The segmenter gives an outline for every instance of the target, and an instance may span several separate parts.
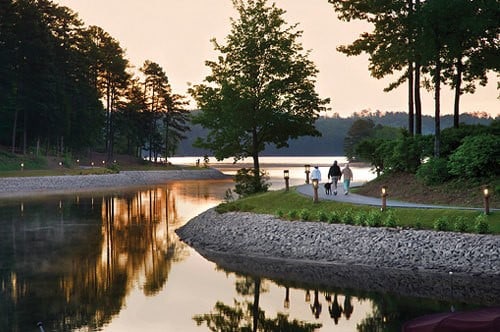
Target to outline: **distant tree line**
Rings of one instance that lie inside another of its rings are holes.
[[[261,155],[268,156],[350,156],[354,156],[354,146],[357,142],[356,137],[366,138],[366,133],[356,133],[356,127],[352,127],[358,120],[370,121],[372,127],[385,127],[386,139],[391,139],[399,135],[400,129],[408,129],[407,112],[372,112],[366,111],[356,112],[347,117],[319,117],[315,124],[317,130],[321,133],[321,137],[310,137],[306,136],[288,140],[288,147],[278,149],[269,145]],[[176,156],[202,156],[206,154],[210,155],[210,150],[192,147],[197,137],[203,137],[207,136],[207,131],[199,125],[190,124],[191,131],[186,135],[187,139],[180,143]],[[489,115],[482,112],[466,113],[461,115],[461,123],[469,125],[489,125],[494,119]],[[422,128],[423,135],[432,135],[434,131],[434,117],[425,114],[422,118]],[[445,115],[441,117],[441,122],[444,129],[453,127],[453,115]],[[196,114],[197,110],[192,112]]]
[[[98,26],[86,27],[71,9],[56,4],[49,0],[0,0],[0,145],[9,146],[12,152],[29,153],[55,153],[60,154],[85,151],[90,148],[105,151],[111,160],[115,151],[138,155],[143,146],[148,146],[152,159],[160,153],[171,155],[188,129],[186,125],[187,113],[183,97],[172,92],[166,73],[159,65],[147,60],[140,69],[140,78],[131,73],[131,67],[119,42]]]

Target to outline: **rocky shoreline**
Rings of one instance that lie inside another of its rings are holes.
[[[500,237],[492,235],[462,234],[458,233],[363,227],[315,222],[291,222],[278,219],[272,216],[233,212],[220,215],[212,209],[199,215],[177,230],[178,236],[208,259],[232,271],[320,285],[379,291],[384,289],[407,295],[447,299],[451,298],[484,303],[497,304],[500,297]]]
[[[153,185],[175,180],[208,179],[222,179],[228,176],[215,169],[209,168],[201,169],[191,170],[146,171],[122,171],[116,174],[92,175],[78,175],[56,176],[34,177],[20,177],[0,178],[0,198],[10,198],[39,195],[44,194],[52,194],[101,190],[109,190],[126,187]]]

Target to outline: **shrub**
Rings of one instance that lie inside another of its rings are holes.
[[[280,218],[284,218],[285,217],[285,213],[280,209],[276,211],[276,215]]]
[[[471,178],[494,176],[500,174],[500,169],[498,166],[498,157],[500,154],[500,141],[497,136],[490,134],[482,134],[482,135],[466,137],[463,142],[450,157],[448,163],[448,167],[450,174],[463,177],[473,177]]]
[[[454,230],[457,232],[461,232],[463,233],[468,232],[468,224],[466,218],[462,216],[461,216],[457,218],[454,223]]]
[[[318,212],[318,220],[322,222],[327,222],[328,220],[328,214],[324,211],[322,210]]]
[[[388,210],[387,213],[386,217],[383,221],[383,225],[386,227],[390,227],[393,228],[397,227],[397,220],[393,212],[394,211]]]
[[[337,211],[332,211],[329,216],[328,222],[329,221],[331,223],[341,223],[342,221],[342,215]]]
[[[444,217],[440,217],[434,221],[434,229],[438,231],[445,231],[450,229],[449,224],[449,222],[448,218],[443,216]]]
[[[244,197],[253,194],[261,192],[266,192],[270,185],[267,181],[268,181],[269,177],[264,171],[260,171],[259,175],[257,178],[256,170],[252,168],[243,168],[238,170],[235,176],[235,192],[240,195]]]
[[[299,212],[299,216],[301,220],[308,221],[311,219],[311,212],[307,209],[301,209]]]
[[[357,210],[353,217],[354,221],[354,224],[358,226],[365,226],[366,224],[367,216],[365,212],[361,210],[358,211]]]
[[[351,225],[354,224],[354,214],[352,210],[350,209],[345,211],[344,211],[341,222],[345,224]]]
[[[485,234],[489,233],[489,225],[487,220],[487,216],[484,214],[480,214],[475,218],[474,229],[476,233],[481,234]]]
[[[382,214],[381,212],[376,210],[372,210],[367,214],[366,224],[371,227],[380,227],[382,224]]]
[[[299,214],[297,210],[293,210],[289,211],[288,215],[289,219],[294,220],[298,219]]]
[[[436,185],[441,184],[449,180],[450,176],[448,169],[448,163],[446,159],[440,158],[431,158],[419,167],[417,171],[416,176],[426,184],[429,185]]]

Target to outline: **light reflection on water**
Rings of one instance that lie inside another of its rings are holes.
[[[402,317],[414,317],[426,306],[436,310],[445,310],[449,305],[430,300],[403,314],[386,302],[398,302],[398,298],[340,289],[308,290],[302,285],[288,285],[288,297],[286,287],[270,280],[252,278],[220,270],[178,239],[175,230],[200,213],[218,204],[233,185],[230,181],[181,181],[141,190],[48,197],[41,199],[0,202],[0,331],[35,331],[37,321],[43,322],[46,331],[208,331],[205,322],[213,318],[218,309],[230,310],[241,309],[244,315],[240,325],[253,326],[252,309],[256,302],[270,324],[282,313],[289,315],[286,321],[291,324],[296,320],[296,331],[306,331],[307,324],[322,324],[320,331],[356,331],[358,326],[375,327],[385,331],[399,330]],[[199,328],[193,319],[197,314],[203,322]],[[274,178],[277,187],[280,182],[280,178]],[[288,298],[289,307],[284,306]]]

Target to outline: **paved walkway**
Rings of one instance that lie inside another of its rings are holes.
[[[323,183],[321,183],[318,189],[318,194],[319,200],[331,200],[348,203],[373,206],[381,206],[381,198],[364,196],[350,192],[345,196],[341,182],[338,186],[338,195],[326,195],[324,190]],[[477,208],[449,206],[426,204],[422,204],[398,201],[389,199],[389,195],[386,203],[387,207],[413,208],[432,209],[476,210],[481,211],[485,209],[483,207]],[[297,192],[303,195],[313,197],[313,188],[311,184],[305,184],[296,187]],[[495,211],[500,209],[490,209],[490,211]]]

